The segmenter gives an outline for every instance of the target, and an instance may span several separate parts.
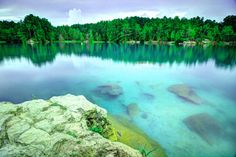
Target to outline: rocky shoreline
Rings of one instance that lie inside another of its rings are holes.
[[[66,95],[64,96],[53,97],[48,100],[32,100],[16,105],[11,103],[5,102],[0,103],[1,110],[0,111],[0,124],[1,128],[0,133],[0,152],[1,156],[63,156],[90,157],[104,156],[111,157],[138,157],[145,156],[148,150],[140,149],[138,150],[124,144],[125,142],[121,134],[125,134],[130,135],[129,131],[133,134],[131,129],[124,132],[124,126],[121,127],[120,122],[115,122],[115,118],[112,118],[112,123],[108,119],[106,110],[90,102],[83,96]],[[113,122],[118,129],[123,128],[119,133],[112,124]],[[163,152],[159,150],[160,156],[165,156]],[[137,133],[138,136],[143,137],[143,135]],[[128,142],[136,140],[131,138]],[[141,142],[146,141],[145,137]]]
[[[156,40],[148,41],[135,41],[131,40],[129,41],[121,42],[118,44],[132,44],[130,45],[137,44],[141,44],[150,45],[148,44],[155,45],[169,45],[186,46],[232,46],[232,47],[236,46],[236,42],[234,41],[221,41],[215,42],[217,41],[204,40],[200,42],[194,41],[196,40],[183,41],[179,42],[173,41],[154,41]],[[88,41],[80,41],[72,40],[69,40],[65,41],[54,41],[50,43],[72,43],[89,44],[103,44],[105,43],[112,44],[117,42],[101,41],[93,41],[93,43],[91,43]],[[40,42],[30,40],[26,42],[28,43],[26,44],[35,45],[33,44],[37,44]],[[46,42],[49,43],[51,42]]]

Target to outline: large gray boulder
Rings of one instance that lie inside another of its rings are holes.
[[[205,141],[210,145],[213,145],[214,141],[214,139],[222,137],[223,133],[222,127],[220,126],[219,122],[212,117],[212,116],[207,113],[201,113],[193,115],[192,115],[188,117],[183,120],[184,124],[192,131],[198,135]]]
[[[100,97],[111,99],[117,98],[118,97],[123,94],[123,90],[122,87],[117,84],[107,84],[103,85],[97,86],[95,90],[94,91],[95,95],[96,95]]]
[[[199,105],[203,103],[203,100],[197,95],[193,89],[188,86],[184,84],[176,84],[178,85],[173,85],[168,88],[168,91],[173,93],[184,100],[185,100],[192,103],[196,105]]]
[[[9,103],[0,103],[0,156],[8,157],[13,156],[35,156],[50,157],[54,156],[61,157],[71,156],[82,157],[140,157],[143,156],[137,151],[121,143],[109,140],[109,136],[116,136],[112,134],[112,129],[109,130],[110,124],[106,119],[107,115],[107,111],[90,102],[83,96],[66,95],[64,96],[53,97],[49,100],[35,100],[29,101],[16,105]]]

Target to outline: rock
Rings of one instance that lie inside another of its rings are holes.
[[[162,83],[157,83],[159,84],[150,84],[149,87],[154,90],[158,90],[160,88],[161,84]]]
[[[128,115],[131,117],[137,116],[140,112],[140,107],[139,109],[138,104],[134,103],[132,103],[128,105],[127,108]]]
[[[27,44],[34,45],[35,43],[39,43],[38,42],[34,40],[32,38],[28,40],[27,43]]]
[[[25,146],[17,145],[19,146],[13,145],[7,144],[9,145],[6,145],[0,149],[1,157],[12,157],[29,156],[45,156],[41,150],[43,150],[41,146],[39,145],[29,145]]]
[[[144,93],[146,92],[140,94],[141,98],[147,100],[152,101],[156,98],[155,97],[154,95],[150,93]]]
[[[148,118],[148,114],[146,113],[144,113],[140,116],[144,119],[147,119]]]
[[[49,106],[51,103],[47,101],[43,100],[38,99],[40,100],[35,100],[27,101],[19,105],[20,106],[22,107],[22,112],[26,111],[28,115],[26,116],[29,116],[33,118],[37,118],[32,116],[36,116],[41,113],[44,108]]]
[[[2,127],[6,121],[10,118],[14,116],[13,114],[4,114],[6,115],[1,115],[0,118],[0,130],[4,129]]]
[[[9,121],[6,125],[6,129],[8,130],[5,130],[9,139],[9,142],[16,142],[19,136],[23,133],[29,129],[30,129],[30,125],[27,121],[23,119],[23,120],[17,117],[15,117],[10,120],[12,121]]]
[[[13,113],[15,112],[17,108],[16,108],[14,104],[6,102],[2,102],[1,104],[0,115],[1,117],[2,114]]]
[[[213,117],[206,113],[202,113],[194,115],[188,117],[183,120],[184,124],[192,131],[202,138],[205,141],[209,144],[212,145],[213,143],[213,139],[218,138],[222,135],[222,129],[219,124]]]
[[[45,145],[45,148],[49,142],[50,142],[50,139],[51,141],[50,136],[47,132],[40,129],[37,129],[32,127],[32,128],[26,131],[22,134],[21,135],[18,139],[17,142],[28,145],[31,144],[41,144]]]
[[[45,119],[43,120],[42,120],[36,123],[35,122],[35,126],[34,124],[35,128],[43,130],[47,132],[51,132],[53,130],[54,126],[53,124],[52,126],[52,124],[49,120]]]
[[[105,115],[107,114],[107,111],[105,109],[98,107],[100,106],[95,105],[87,100],[84,96],[77,96],[71,95],[67,95],[63,98],[65,99],[61,99],[61,97],[53,97],[50,99],[50,103],[51,101],[55,106],[55,102],[56,103],[66,108],[71,111],[77,111],[83,109],[81,110],[87,111],[95,109],[99,111],[101,113]]]
[[[179,85],[173,85],[168,88],[168,92],[169,91],[173,93],[179,97],[185,100],[194,104],[198,105],[202,104],[203,101],[202,100],[191,88],[186,85],[182,84],[177,84]]]
[[[102,97],[113,99],[111,98],[116,98],[121,95],[123,94],[123,90],[122,87],[116,84],[108,84],[99,86],[94,90],[95,94],[97,94],[99,96],[104,96]]]
[[[235,118],[232,122],[232,120],[228,121],[228,125],[224,127],[226,128],[223,129],[227,130],[226,135],[227,133],[227,140],[230,141],[231,141],[231,142],[236,149],[236,123]]]
[[[90,102],[83,96],[66,95],[64,96],[53,97],[49,100],[35,100],[29,101],[16,105],[8,103],[0,103],[0,108],[4,109],[0,111],[0,122],[1,126],[0,135],[0,156],[40,156],[44,157],[51,156],[73,156],[82,157],[89,156],[93,157],[98,156],[110,157],[114,156],[121,157],[140,157],[142,156],[140,152],[124,144],[117,142],[117,132],[110,122],[107,118],[107,111],[104,109]]]
[[[185,46],[195,46],[197,44],[196,41],[184,41],[183,44]]]

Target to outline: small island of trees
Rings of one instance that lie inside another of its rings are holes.
[[[211,41],[212,43],[229,42],[236,41],[236,16],[228,16],[221,22],[217,22],[213,20],[204,20],[204,18],[196,17],[190,19],[177,17],[173,18],[166,18],[168,17],[158,18],[130,17],[123,19],[115,19],[111,21],[103,21],[92,24],[77,24],[70,26],[60,26],[54,27],[46,18],[42,18],[30,14],[25,17],[23,21],[18,22],[8,21],[0,21],[0,41],[11,43],[26,43],[30,41],[41,43],[44,43],[56,41],[66,41],[93,42],[114,42],[119,43],[132,42],[149,42],[155,41],[158,43],[168,42],[181,43],[185,41],[193,41],[197,43],[202,43],[206,41]]]

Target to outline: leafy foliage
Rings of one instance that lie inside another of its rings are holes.
[[[13,42],[20,42],[24,43],[30,40],[41,42],[58,41],[69,40],[84,41],[92,43],[95,41],[116,42],[139,41],[157,41],[161,42],[170,41],[174,41],[177,43],[190,40],[201,42],[207,39],[211,41],[236,41],[236,16],[227,16],[221,24],[213,20],[205,20],[199,17],[195,17],[190,19],[176,17],[172,18],[162,17],[164,18],[152,18],[152,19],[140,17],[133,17],[122,19],[117,19],[110,21],[103,21],[93,24],[77,24],[70,26],[63,26],[53,27],[47,19],[30,14],[26,16],[24,20],[17,23],[5,21],[0,21],[0,41]]]
[[[104,117],[101,113],[96,110],[89,110],[91,111],[87,111],[84,115],[85,116],[87,125],[91,131],[101,134],[102,136],[111,140],[112,140],[116,141],[117,139],[116,132],[112,126],[111,124],[106,117]]]

